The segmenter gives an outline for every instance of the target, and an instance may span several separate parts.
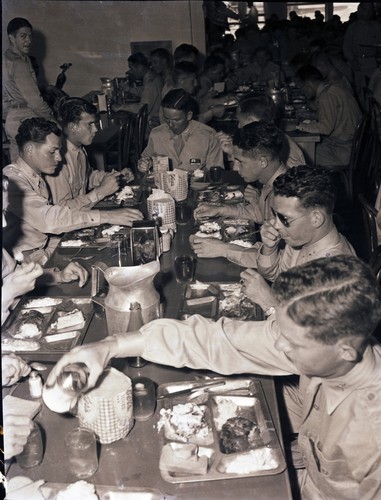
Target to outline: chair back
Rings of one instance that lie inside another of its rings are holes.
[[[136,146],[136,153],[138,158],[139,158],[145,146],[145,138],[147,129],[148,121],[148,107],[145,103],[140,109],[137,115],[136,120],[136,130],[135,134]]]
[[[123,139],[121,157],[121,162],[122,168],[129,167],[131,162],[131,150],[134,139],[135,132],[136,128],[136,116],[132,114],[124,124],[123,135]]]
[[[373,254],[376,250],[378,246],[377,224],[376,219],[377,215],[377,211],[368,201],[362,192],[358,196],[359,201],[364,225],[365,238],[366,250],[365,248],[366,253],[365,260],[369,263]]]

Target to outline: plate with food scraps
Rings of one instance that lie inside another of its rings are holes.
[[[97,203],[96,208],[108,208],[114,206],[121,207],[125,207],[137,205],[141,202],[142,190],[142,186],[136,185],[127,185],[114,194]]]
[[[107,224],[103,224],[96,228],[89,228],[70,232],[65,234],[59,243],[57,249],[60,254],[71,253],[75,250],[90,248],[98,248],[109,244],[110,237],[114,234],[130,234],[130,228],[126,226]]]
[[[61,354],[70,350],[75,346],[81,344],[86,333],[94,312],[92,300],[88,297],[69,298],[65,297],[48,297],[38,298],[28,297],[20,301],[15,310],[8,319],[3,327],[2,342],[2,351],[7,352],[14,352],[25,355],[33,355],[33,359],[38,359],[40,355],[53,354]]]
[[[222,239],[222,234],[221,232],[222,228],[222,224],[220,220],[212,219],[204,219],[202,220],[196,221],[195,226],[197,230],[194,236],[198,237],[207,238],[211,238]]]
[[[242,283],[201,282],[197,281],[196,282],[187,284],[180,302],[178,317],[183,320],[193,314],[199,314],[205,317],[216,320],[223,316],[243,320],[263,320],[263,313],[261,308],[246,297],[242,291]]]
[[[224,219],[221,225],[221,229],[222,241],[233,244],[247,248],[252,248],[258,239],[259,237],[259,230],[254,222],[249,220],[243,219]]]
[[[163,479],[171,483],[180,483],[226,479],[277,474],[285,470],[286,465],[276,430],[269,411],[260,382],[253,377],[246,378],[224,378],[226,384],[207,388],[195,397],[182,396],[166,397],[158,401],[159,414],[157,428],[161,442],[161,452],[159,467]],[[180,382],[159,385],[158,396],[189,388],[198,382]]]

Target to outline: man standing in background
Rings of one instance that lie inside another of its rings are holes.
[[[8,23],[7,30],[9,42],[9,47],[4,54],[2,75],[3,79],[3,114],[6,118],[5,127],[5,131],[10,143],[10,158],[12,162],[15,161],[18,155],[18,148],[15,139],[20,124],[25,118],[42,117],[49,120],[54,120],[52,111],[48,105],[43,99],[37,84],[37,78],[30,59],[29,54],[32,41],[32,26],[29,21],[23,18],[14,18]]]

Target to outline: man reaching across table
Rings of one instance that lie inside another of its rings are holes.
[[[4,232],[6,249],[18,257],[22,252],[23,258],[44,265],[57,243],[51,236],[81,228],[98,226],[103,223],[130,225],[135,220],[144,218],[139,210],[125,208],[105,211],[95,210],[79,210],[57,205],[51,203],[47,185],[42,175],[53,175],[61,158],[60,152],[61,142],[61,132],[55,123],[41,118],[31,118],[23,121],[16,138],[20,154],[16,162],[4,168],[3,172],[9,179],[8,195],[9,199],[8,214],[9,218],[7,230]]]
[[[191,316],[188,320],[158,319],[143,326],[139,331],[110,336],[99,342],[75,348],[60,359],[47,379],[47,386],[53,385],[64,367],[71,363],[84,362],[89,368],[88,388],[92,388],[112,358],[141,356],[151,362],[173,366],[212,370],[225,375],[252,373],[264,375],[300,375],[300,385],[286,402],[288,410],[293,411],[304,468],[298,471],[301,499],[376,500],[381,496],[381,443],[379,425],[381,414],[381,348],[372,336],[381,318],[381,302],[379,286],[370,268],[356,257],[343,255],[319,259],[286,271],[279,276],[274,284],[274,292],[277,302],[276,319],[263,322],[239,321],[225,317],[216,322],[198,315]]]
[[[127,182],[133,179],[133,175],[130,169],[126,168],[119,172],[106,172],[91,169],[84,146],[91,144],[97,131],[96,107],[84,99],[76,98],[68,98],[60,102],[58,112],[58,119],[62,128],[64,136],[62,143],[61,155],[63,159],[62,164],[53,175],[46,176],[46,181],[50,188],[53,203],[71,208],[89,210],[99,201],[110,195],[114,194],[119,188],[119,182],[123,174]]]

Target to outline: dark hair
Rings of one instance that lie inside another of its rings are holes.
[[[281,307],[285,306],[289,317],[297,324],[305,328],[309,328],[309,336],[322,344],[334,345],[339,339],[351,336],[363,338],[363,349],[367,345],[381,318],[381,311],[380,290],[375,276],[370,267],[356,257],[347,255],[340,255],[331,257],[317,259],[300,266],[294,267],[280,274],[273,284],[272,289],[278,302]]]
[[[222,65],[225,66],[225,62],[224,61],[221,57],[212,55],[205,59],[204,66],[204,71],[206,71],[212,68],[214,68],[218,66],[218,65]]]
[[[261,154],[272,157],[271,159],[280,159],[285,137],[283,132],[272,124],[264,121],[258,121],[246,125],[242,128],[237,130],[233,137],[233,144],[243,150],[249,152],[254,156]]]
[[[315,67],[309,64],[308,64],[299,68],[296,72],[296,77],[300,79],[302,82],[310,80],[321,81],[324,79],[323,76],[319,70]]]
[[[172,77],[175,84],[177,84],[180,77],[184,75],[187,76],[192,76],[196,77],[198,70],[197,66],[193,63],[186,61],[182,61],[177,63],[176,63],[172,72]]]
[[[181,89],[175,89],[168,92],[163,99],[161,104],[163,108],[179,110],[183,111],[187,114],[190,110],[193,112],[195,108],[195,104],[194,100],[185,90]]]
[[[176,47],[174,51],[174,60],[176,61],[180,61],[181,59],[185,57],[185,58],[191,55],[193,55],[197,57],[199,54],[199,50],[194,46],[189,44],[183,43]]]
[[[170,66],[172,65],[172,57],[170,53],[167,49],[162,48],[159,48],[152,50],[150,54],[151,57],[156,56],[166,61],[169,67]]]
[[[134,64],[138,64],[143,66],[148,67],[148,61],[146,57],[143,53],[137,52],[138,53],[131,54],[127,59],[129,63]]]
[[[246,115],[254,115],[258,120],[262,120],[271,123],[275,121],[276,114],[276,110],[275,105],[272,99],[264,95],[264,96],[247,97],[240,99],[238,108],[240,113]]]
[[[7,34],[10,35],[10,34],[15,35],[19,29],[24,28],[22,27],[27,27],[33,30],[33,28],[31,24],[28,20],[24,18],[17,17],[15,18],[14,18],[8,23],[7,28]]]
[[[92,104],[86,100],[81,98],[73,97],[64,97],[59,101],[58,106],[58,119],[63,129],[70,123],[74,123],[78,124],[81,118],[81,113],[86,113],[90,115],[97,115],[97,108]]]
[[[49,121],[43,118],[38,117],[34,117],[23,120],[19,128],[15,139],[19,149],[21,151],[26,143],[31,142],[42,144],[45,142],[47,136],[51,133],[59,137],[61,136],[61,131],[55,122]]]
[[[321,167],[317,168],[305,165],[300,165],[291,168],[276,178],[273,183],[274,189],[274,195],[289,197],[295,197],[299,199],[301,206],[305,208],[318,207],[324,208],[329,214],[333,213],[336,198],[334,178],[331,172],[326,169]]]

